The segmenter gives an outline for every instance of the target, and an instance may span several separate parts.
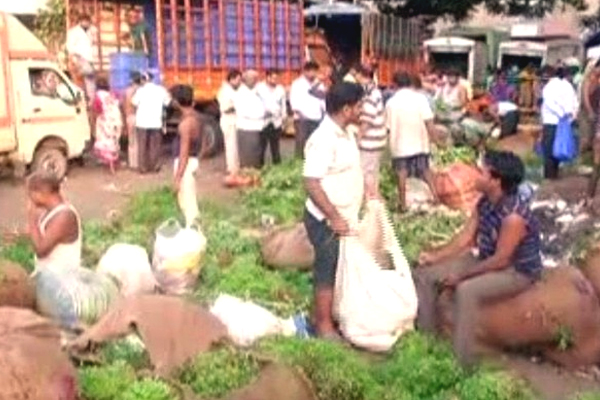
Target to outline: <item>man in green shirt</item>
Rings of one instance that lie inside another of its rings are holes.
[[[135,9],[129,11],[128,19],[129,29],[129,37],[131,41],[132,50],[135,52],[139,52],[143,53],[150,58],[151,52],[151,47],[149,27],[145,21],[142,12]]]

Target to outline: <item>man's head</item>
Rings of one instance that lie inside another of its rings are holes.
[[[278,71],[274,69],[269,69],[271,70],[267,70],[265,77],[267,84],[268,84],[272,86],[276,86],[279,82],[279,71]]]
[[[374,80],[374,70],[369,66],[364,65],[366,66],[361,66],[357,68],[356,74],[356,78],[358,82],[362,85],[367,85],[371,84]]]
[[[84,29],[89,29],[91,25],[91,17],[87,14],[84,13],[79,16],[79,25]]]
[[[142,75],[140,72],[136,71],[135,71],[131,73],[131,79],[134,84],[140,85],[142,82]]]
[[[568,75],[566,68],[562,66],[558,66],[554,71],[554,77],[561,79],[565,79]]]
[[[143,17],[142,13],[138,10],[134,9],[131,9],[128,13],[128,20],[129,24],[134,25],[139,23],[142,21]]]
[[[418,74],[413,74],[411,78],[412,78],[412,87],[416,90],[422,90],[423,88],[423,82],[420,75]]]
[[[411,76],[406,72],[401,72],[403,71],[395,73],[393,81],[397,89],[403,89],[408,88],[412,86],[412,81]]]
[[[259,73],[255,70],[247,70],[243,75],[243,81],[246,86],[251,89],[255,88],[259,78]]]
[[[174,101],[175,106],[179,108],[189,108],[193,106],[194,100],[194,91],[192,87],[188,85],[183,85],[179,84],[172,87],[170,92]]]
[[[36,172],[29,176],[26,183],[26,187],[29,199],[36,207],[43,208],[47,208],[56,202],[55,201],[60,198],[61,180],[55,174],[44,171]]]
[[[502,195],[512,195],[516,194],[519,186],[522,182],[524,178],[525,170],[523,162],[518,156],[511,152],[503,151],[488,151],[485,156],[481,167],[482,175],[476,183],[478,190],[486,195],[499,197]]]
[[[458,71],[454,69],[452,69],[447,72],[447,79],[448,83],[452,86],[454,86],[458,85],[460,77],[460,75]]]
[[[101,90],[108,91],[110,90],[110,86],[107,78],[103,76],[101,76],[97,78],[96,82],[96,86],[97,90]]]
[[[305,77],[310,81],[314,81],[317,77],[319,70],[319,66],[316,62],[310,61],[304,65],[303,72]]]
[[[227,77],[227,82],[235,89],[239,88],[242,82],[242,72],[236,69],[233,69],[228,72]]]
[[[344,127],[352,123],[358,123],[362,107],[362,103],[364,95],[364,90],[360,85],[346,82],[342,82],[333,85],[329,90],[326,96],[326,110],[328,114]]]

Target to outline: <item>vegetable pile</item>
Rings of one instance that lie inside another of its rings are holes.
[[[201,399],[220,398],[257,378],[260,368],[259,358],[265,357],[298,368],[311,382],[319,400],[425,400],[429,399],[484,400],[519,400],[534,399],[533,394],[522,382],[503,372],[486,368],[469,373],[459,367],[447,343],[414,332],[403,337],[389,355],[370,356],[336,343],[293,338],[271,338],[261,341],[250,350],[222,347],[199,356],[168,381],[153,378],[147,371],[149,364],[146,354],[135,342],[124,340],[105,346],[96,365],[80,365],[81,397],[86,400],[180,400],[181,387],[190,389]],[[252,301],[282,316],[309,311],[312,293],[310,273],[273,271],[261,264],[257,239],[244,233],[244,229],[259,225],[265,214],[273,216],[279,225],[298,221],[302,213],[304,199],[299,162],[290,162],[268,169],[262,175],[263,186],[244,192],[241,201],[242,207],[201,203],[202,225],[208,241],[206,258],[195,295],[196,302],[209,303],[221,292]],[[135,195],[122,216],[104,224],[91,222],[84,225],[85,259],[87,266],[94,266],[102,254],[114,243],[123,242],[142,245],[150,249],[154,228],[166,219],[178,214],[175,198],[169,189]],[[459,214],[433,213],[428,215],[415,213],[395,220],[398,237],[409,259],[414,261],[421,249],[434,243],[447,240],[462,225],[463,217]],[[18,241],[11,245],[0,247],[1,256],[31,266],[33,256],[25,241]]]

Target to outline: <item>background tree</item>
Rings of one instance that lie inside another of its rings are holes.
[[[48,0],[45,7],[39,10],[35,18],[34,25],[34,32],[39,39],[46,45],[51,53],[61,56],[64,51],[66,36],[66,9],[65,0]]]
[[[541,17],[559,7],[571,6],[577,10],[582,11],[587,8],[586,0],[373,0],[382,12],[394,14],[404,17],[429,16],[433,18],[438,17],[448,17],[458,20],[466,18],[477,7],[483,5],[489,12],[511,16]]]

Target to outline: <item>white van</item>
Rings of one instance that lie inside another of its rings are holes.
[[[505,69],[515,66],[523,68],[531,64],[536,67],[540,67],[546,65],[556,65],[558,62],[574,58],[582,60],[584,51],[583,46],[580,40],[572,39],[551,39],[542,41],[522,40],[513,40],[506,42],[500,44],[498,63],[498,68]]]
[[[5,13],[0,13],[0,167],[11,167],[16,175],[23,176],[28,169],[33,170],[45,169],[53,172],[62,177],[66,174],[69,160],[81,157],[91,136],[90,124],[83,92],[64,74],[42,43],[14,17]]]

